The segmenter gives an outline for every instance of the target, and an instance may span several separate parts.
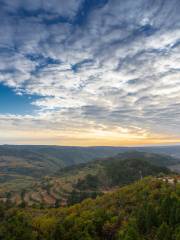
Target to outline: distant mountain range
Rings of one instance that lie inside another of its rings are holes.
[[[152,147],[136,147],[132,148],[124,147],[70,147],[52,146],[48,146],[12,145],[0,145],[0,172],[4,174],[17,174],[36,177],[40,177],[45,175],[53,173],[59,169],[64,167],[73,165],[81,163],[85,163],[98,158],[103,158],[118,155],[116,154],[131,151],[140,151],[150,153],[154,153],[170,155],[171,157],[180,159],[180,146],[174,146]],[[173,160],[169,158],[166,164],[173,165],[179,162],[178,160]]]
[[[43,177],[38,178],[33,175],[28,177],[24,175],[7,174],[8,177],[14,177],[14,180],[8,179],[4,179],[4,183],[1,184],[0,193],[1,201],[8,201],[17,205],[21,204],[25,205],[44,206],[60,206],[77,203],[88,197],[93,198],[97,196],[113,190],[120,186],[122,186],[133,182],[146,176],[156,176],[160,174],[171,174],[171,171],[167,167],[177,164],[178,160],[170,156],[136,151],[129,151],[120,153],[113,157],[101,158],[84,163],[80,163],[75,165],[71,165],[51,171]],[[33,161],[36,165],[36,160]]]

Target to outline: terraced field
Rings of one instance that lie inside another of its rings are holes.
[[[12,190],[12,186],[10,187],[8,182],[8,184],[1,185],[0,192],[0,201],[6,202],[8,201],[17,205],[24,204],[30,206],[37,206],[41,205],[46,206],[53,206],[57,205],[59,206],[63,206],[67,204],[67,200],[69,196],[73,190],[73,186],[77,184],[78,181],[82,179],[88,174],[96,174],[100,170],[97,168],[87,166],[81,170],[77,169],[70,172],[65,173],[61,172],[63,176],[53,176],[51,177],[47,176],[39,180],[35,181],[30,178],[29,185],[27,182],[25,183],[26,187],[24,189],[22,184],[21,188]],[[7,185],[7,189],[11,189],[7,192],[5,187]]]
[[[38,179],[27,177],[23,180],[20,176],[15,182],[2,184],[0,188],[0,201],[16,205],[40,207],[55,207],[64,206],[78,202],[88,197],[95,197],[98,195],[111,191],[117,187],[125,185],[139,179],[143,176],[156,175],[162,173],[167,174],[171,171],[164,167],[157,166],[151,163],[151,160],[154,155],[145,154],[136,159],[130,157],[126,159],[122,155],[118,155],[115,157],[102,160],[97,160],[90,163],[67,167],[61,170],[59,170],[52,176],[48,176]]]

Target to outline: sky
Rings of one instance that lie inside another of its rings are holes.
[[[0,144],[37,144],[86,146],[93,145],[108,145],[119,146],[167,144],[180,143],[180,0],[172,0],[60,0],[0,0],[0,140]]]

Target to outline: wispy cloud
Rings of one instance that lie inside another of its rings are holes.
[[[108,132],[118,133],[119,140],[141,136],[147,139],[163,136],[177,140],[179,138],[180,104],[180,6],[179,0],[161,0],[153,1],[133,0],[121,1],[117,0],[96,2],[89,8],[90,1],[77,1],[73,0],[67,1],[16,1],[2,1],[0,30],[1,34],[0,43],[0,82],[12,88],[19,94],[28,94],[42,97],[31,103],[39,109],[30,116],[2,115],[0,119],[0,127],[2,132],[5,125],[7,129],[23,127],[24,131],[39,129],[58,131],[59,140],[63,134],[68,133],[84,132],[88,136],[92,138],[97,134],[97,130],[104,134],[104,139],[109,137],[114,138]],[[89,129],[89,135],[85,129]]]

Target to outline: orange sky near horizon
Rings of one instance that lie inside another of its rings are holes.
[[[50,145],[75,146],[135,146],[158,145],[172,145],[180,143],[180,138],[161,134],[153,134],[144,132],[140,133],[117,133],[119,132],[97,130],[97,131],[90,129],[89,131],[82,129],[82,131],[78,130],[79,131],[66,132],[62,132],[47,130],[43,130],[39,131],[39,130],[34,131],[30,130],[23,131],[12,129],[6,132],[3,137],[3,141],[1,140],[0,144],[15,144]]]

